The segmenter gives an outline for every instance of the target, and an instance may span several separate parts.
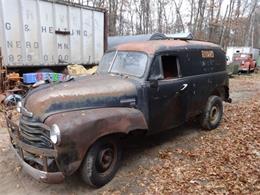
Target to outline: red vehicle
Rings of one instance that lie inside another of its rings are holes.
[[[233,62],[235,62],[239,63],[239,72],[247,72],[249,73],[255,71],[256,67],[256,61],[253,59],[252,54],[248,53],[238,53],[233,55]]]

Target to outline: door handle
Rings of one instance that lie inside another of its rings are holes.
[[[188,86],[188,84],[183,84],[180,90],[180,91],[184,91]]]

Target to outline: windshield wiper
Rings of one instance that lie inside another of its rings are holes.
[[[111,72],[113,65],[118,53],[118,50],[116,50],[116,52],[113,58],[109,67],[108,72]]]

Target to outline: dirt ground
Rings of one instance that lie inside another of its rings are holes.
[[[50,185],[38,182],[23,172],[9,146],[9,139],[2,114],[0,120],[1,124],[0,135],[0,194],[116,194],[169,194],[173,193],[188,194],[209,194],[207,193],[224,194],[233,193],[260,194],[260,140],[259,136],[260,126],[260,90],[260,74],[246,75],[236,76],[230,79],[230,85],[232,104],[225,104],[225,114],[221,126],[215,130],[209,132],[201,131],[199,125],[192,123],[186,124],[179,128],[161,133],[154,136],[147,137],[136,140],[130,139],[126,141],[122,166],[114,179],[108,184],[102,188],[98,189],[92,189],[85,185],[76,174],[66,179],[65,183],[54,185]]]

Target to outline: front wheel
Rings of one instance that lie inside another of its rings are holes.
[[[222,118],[223,112],[223,105],[222,100],[220,97],[216,96],[210,96],[208,100],[207,104],[201,116],[201,124],[202,128],[206,130],[210,130],[214,129],[218,127]]]
[[[119,140],[115,137],[104,137],[106,138],[102,138],[93,144],[87,153],[83,162],[81,169],[81,175],[84,182],[91,186],[96,187],[100,187],[106,184],[111,180],[112,180],[118,169],[120,165],[122,153],[122,150],[119,144]]]

